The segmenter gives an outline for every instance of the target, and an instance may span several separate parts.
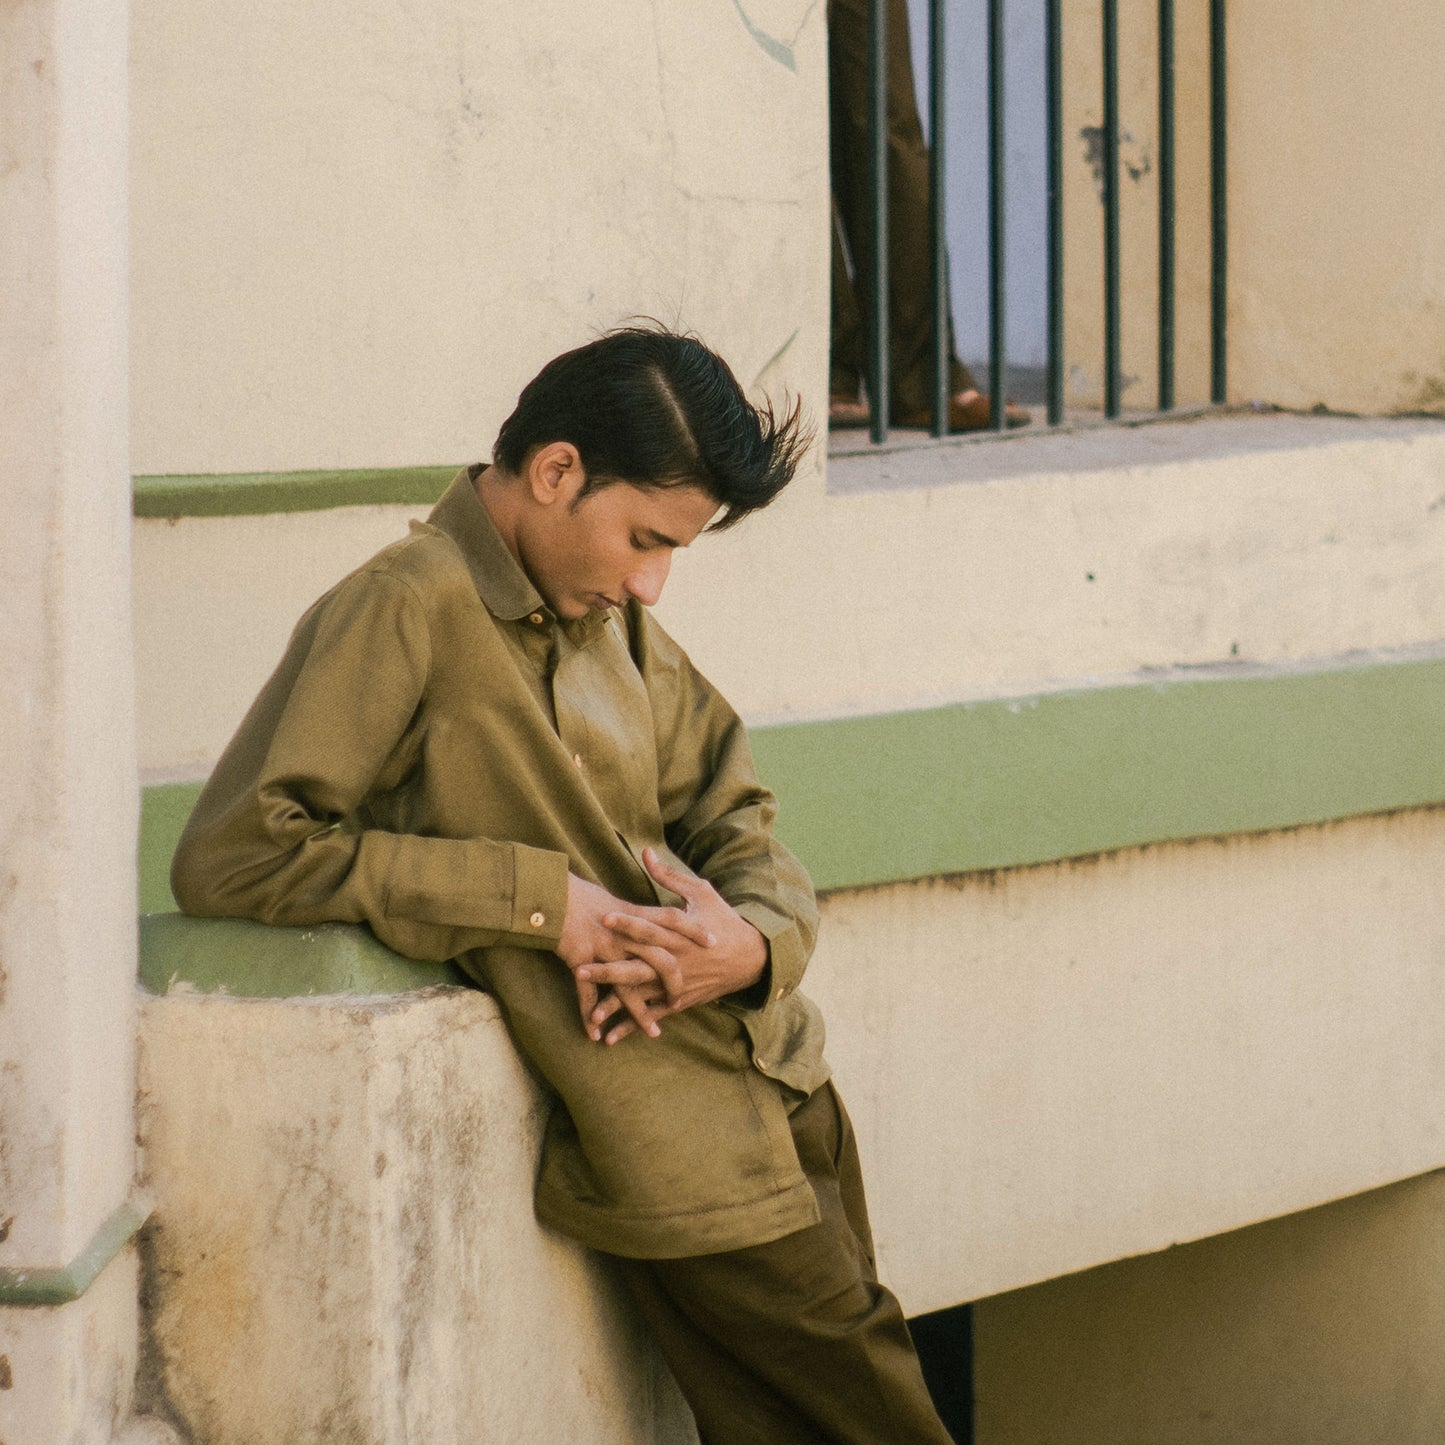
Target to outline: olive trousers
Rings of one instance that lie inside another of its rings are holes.
[[[789,1119],[799,1159],[822,1214],[817,1224],[769,1243],[729,1252],[666,1260],[617,1259],[618,1269],[695,1415],[703,1445],[951,1445],[951,1437],[935,1413],[899,1303],[878,1281],[855,1138],[841,1101],[829,1082],[794,1109]]]

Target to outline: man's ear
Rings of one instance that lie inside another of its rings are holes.
[[[548,506],[560,501],[569,505],[581,491],[586,479],[579,452],[571,442],[557,441],[540,446],[531,454],[526,467],[526,480],[533,499],[541,505]]]

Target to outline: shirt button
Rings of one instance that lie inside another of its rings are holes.
[[[580,769],[583,765],[584,760],[582,754],[580,753],[574,753],[572,759],[574,765]]]
[[[787,995],[787,987],[779,987],[776,991],[775,996],[775,1000],[781,1000]]]
[[[764,1058],[758,1057],[754,1059],[755,1066],[761,1071],[767,1072],[768,1062]]]
[[[530,916],[529,922],[533,928],[541,928],[546,922],[546,918],[544,913],[540,911],[535,911]]]
[[[544,621],[544,615],[540,612],[533,612],[528,619],[533,625],[540,626]]]

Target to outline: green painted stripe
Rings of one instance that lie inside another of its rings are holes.
[[[378,504],[429,506],[436,501],[459,469],[459,465],[386,469],[192,475],[154,475],[133,477],[133,512],[136,517],[222,516],[270,514]]]
[[[238,997],[267,998],[349,993],[390,995],[432,986],[467,984],[466,976],[455,965],[418,962],[394,953],[361,926],[332,923],[307,927],[279,927],[242,919],[198,919],[175,913],[162,913],[140,917],[140,980],[152,993],[166,994],[180,984],[201,992],[224,992]]]
[[[779,834],[801,857],[822,890],[1034,864],[1155,842],[1265,831],[1445,801],[1445,659],[1431,657],[1274,672],[1237,670],[872,716],[755,728],[752,736],[760,773],[781,799]],[[213,932],[243,925],[179,920],[191,927],[158,942],[166,923],[143,927],[141,974],[150,987],[163,991],[174,978],[240,993],[384,991],[447,979],[424,976],[394,955],[332,956],[311,947],[320,930],[261,930],[249,938]],[[174,907],[166,878],[170,856],[200,784],[176,784],[146,790],[140,855],[142,906],[157,911]],[[230,947],[233,937],[260,958],[254,967],[240,963]]]
[[[808,865],[819,888],[832,889],[1032,864],[1160,841],[1256,832],[1445,801],[1445,660],[1434,658],[1265,674],[1205,675],[754,730],[759,772],[780,795],[779,833]]]
[[[0,1306],[54,1306],[73,1302],[81,1297],[105,1267],[116,1257],[145,1221],[146,1216],[128,1202],[115,1211],[98,1229],[88,1244],[70,1264],[62,1268],[29,1269],[18,1267],[0,1269]]]
[[[143,789],[138,854],[139,907],[142,914],[166,912],[178,908],[169,884],[170,863],[181,832],[203,787],[201,781],[149,786]]]

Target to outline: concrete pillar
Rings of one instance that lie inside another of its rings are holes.
[[[132,1208],[136,918],[133,862],[136,816],[129,568],[127,293],[127,8],[123,0],[16,0],[0,7],[0,366],[0,1032],[0,1438],[8,1445],[73,1445],[111,1440],[128,1411],[137,1350]]]

